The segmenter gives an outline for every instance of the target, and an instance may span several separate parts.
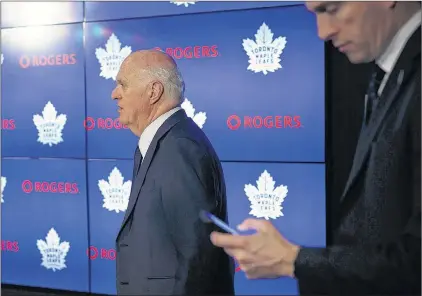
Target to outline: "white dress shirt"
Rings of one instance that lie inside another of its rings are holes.
[[[141,135],[138,144],[141,154],[143,158],[144,159],[150,145],[154,137],[158,130],[167,119],[176,112],[182,108],[180,107],[176,107],[156,118],[151,124],[147,126]]]
[[[389,45],[379,59],[376,60],[377,65],[386,73],[382,81],[378,91],[378,95],[382,95],[381,94],[388,80],[389,76],[393,70],[396,63],[399,57],[407,42],[415,31],[421,24],[421,12],[420,10],[410,18],[400,29],[396,34]]]

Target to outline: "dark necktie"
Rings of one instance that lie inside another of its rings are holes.
[[[365,123],[368,123],[370,118],[374,111],[378,102],[379,97],[378,92],[380,86],[383,79],[385,75],[385,73],[379,66],[375,64],[374,69],[369,85],[367,94],[366,111],[365,117],[366,121]]]
[[[139,149],[139,147],[137,147],[135,151],[134,160],[133,177],[132,181],[133,180],[134,180],[138,173],[142,162],[142,155]]]

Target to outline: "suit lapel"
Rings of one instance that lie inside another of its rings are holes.
[[[141,153],[139,149],[139,145],[137,145],[137,147],[135,151],[134,160],[133,175],[132,180],[134,180],[139,171],[139,169],[141,165],[142,161],[142,157]]]
[[[133,210],[144,182],[147,172],[155,154],[157,147],[157,145],[161,138],[163,138],[172,127],[185,118],[186,118],[186,114],[183,109],[176,112],[166,120],[162,126],[158,130],[153,139],[143,160],[138,173],[132,183],[131,192],[128,205],[119,233],[117,237],[119,236]]]
[[[409,80],[413,75],[420,63],[416,63],[417,59],[420,55],[421,29],[419,27],[410,38],[398,60],[389,78],[382,94],[379,100],[378,106],[370,120],[367,126],[363,126],[358,142],[352,167],[350,174],[341,198],[343,200],[356,180],[368,157],[373,140],[377,135],[388,112],[393,103],[398,97],[399,92],[408,84]]]

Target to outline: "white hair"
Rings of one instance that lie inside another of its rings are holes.
[[[176,67],[169,69],[161,67],[150,67],[142,69],[142,72],[147,72],[147,75],[154,79],[159,80],[164,86],[164,93],[169,99],[173,99],[182,102],[184,97],[185,85],[183,78],[179,70],[176,65]]]

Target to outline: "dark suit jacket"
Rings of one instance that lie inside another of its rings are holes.
[[[184,110],[180,110],[175,113],[160,127],[151,144],[136,177],[134,176],[128,207],[120,230],[116,240],[117,246],[117,290],[119,295],[194,295],[217,294],[233,295],[234,262],[225,254],[223,249],[212,246],[209,235],[217,228],[211,224],[205,224],[198,219],[200,210],[207,210],[227,222],[226,188],[222,169],[218,158],[212,146],[200,128],[185,114]],[[135,162],[134,175],[137,170]]]
[[[295,263],[295,275],[299,282],[301,294],[364,295],[420,295],[421,291],[421,114],[420,94],[421,90],[421,63],[420,59],[421,43],[420,26],[407,43],[385,87],[378,104],[367,126],[363,126],[357,147],[351,172],[342,197],[340,218],[333,246],[325,248],[302,248]]]

